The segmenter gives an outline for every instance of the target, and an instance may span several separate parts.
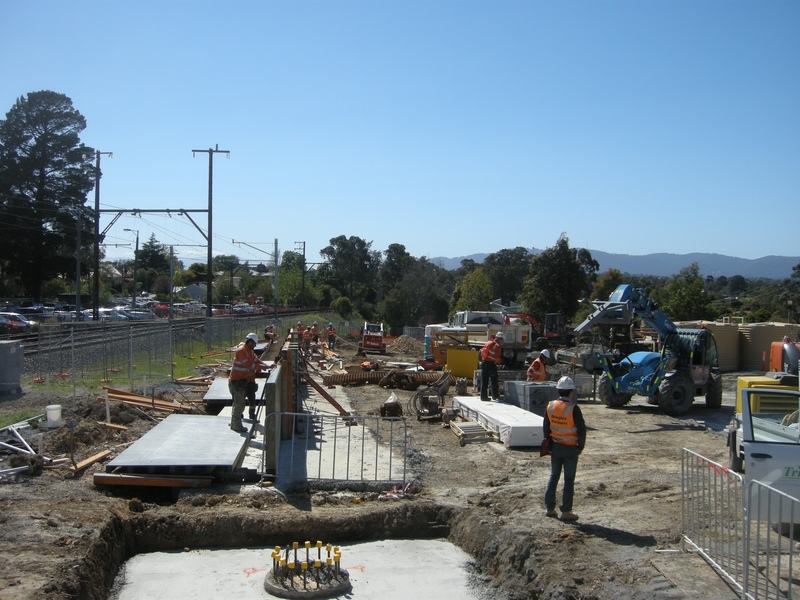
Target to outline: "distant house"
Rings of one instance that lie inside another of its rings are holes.
[[[206,297],[206,285],[202,284],[193,283],[188,286],[181,288],[176,288],[173,293],[183,296],[188,297],[192,300],[198,300]]]

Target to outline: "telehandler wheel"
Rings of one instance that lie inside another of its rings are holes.
[[[693,402],[692,383],[687,376],[681,374],[677,374],[665,379],[661,385],[659,391],[659,406],[663,412],[671,416],[680,416],[686,413],[689,409]]]
[[[623,394],[615,391],[608,377],[602,376],[598,385],[598,395],[601,401],[608,407],[621,407],[627,404],[632,399],[632,394]]]
[[[705,400],[706,407],[713,409],[721,408],[722,402],[722,380],[720,375],[716,374],[711,374],[708,381],[707,386]]]

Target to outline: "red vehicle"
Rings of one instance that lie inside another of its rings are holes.
[[[16,313],[9,313],[0,313],[0,317],[3,317],[7,322],[9,333],[28,333],[32,328],[32,323],[23,316]]]
[[[362,338],[359,344],[359,351],[369,351],[378,352],[382,355],[386,353],[386,345],[384,341],[385,334],[384,332],[383,323],[375,324],[365,322],[362,331]]]

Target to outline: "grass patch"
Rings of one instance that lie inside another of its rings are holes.
[[[0,428],[2,428],[32,419],[45,413],[37,409],[28,409],[23,411],[3,416],[0,416]]]

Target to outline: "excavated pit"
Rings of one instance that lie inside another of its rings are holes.
[[[140,553],[206,548],[229,548],[266,547],[284,544],[287,540],[310,539],[328,539],[343,543],[388,539],[424,539],[447,538],[450,533],[450,522],[458,513],[452,508],[429,503],[417,503],[363,510],[344,514],[276,515],[266,511],[216,511],[207,509],[194,515],[180,514],[163,507],[153,512],[132,513],[128,515],[117,513],[110,518],[80,564],[65,570],[58,586],[60,592],[71,597],[104,600],[108,597],[120,568],[127,560]]]

